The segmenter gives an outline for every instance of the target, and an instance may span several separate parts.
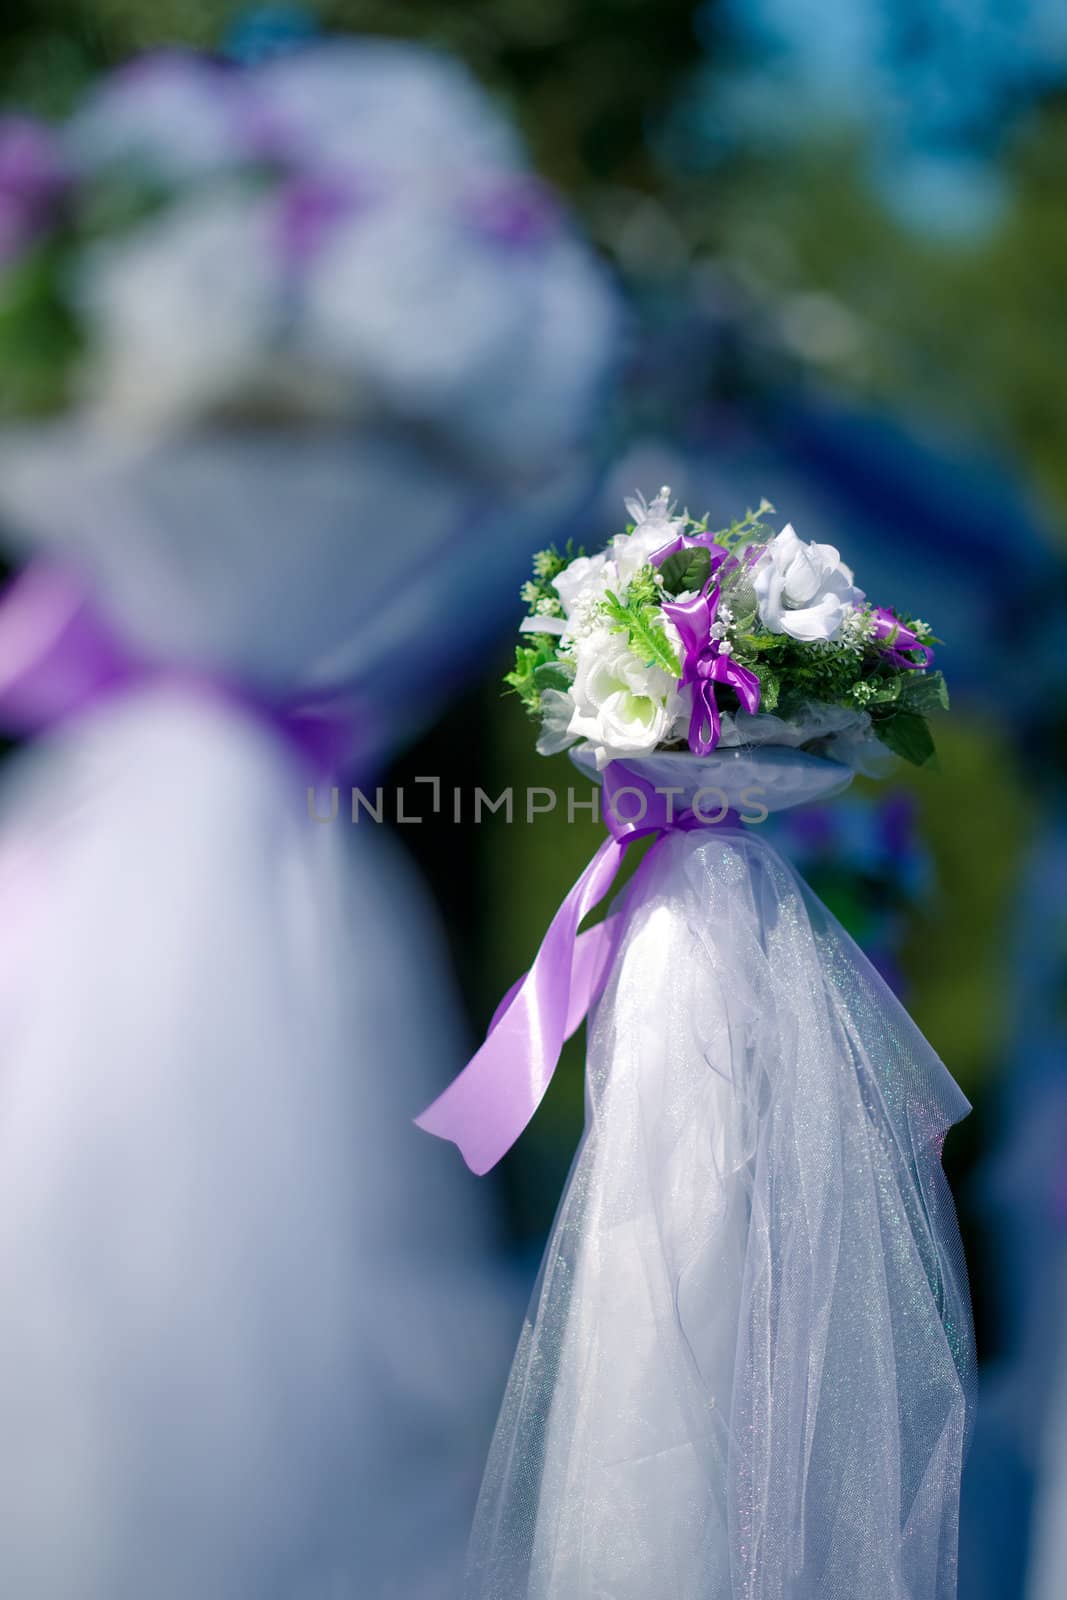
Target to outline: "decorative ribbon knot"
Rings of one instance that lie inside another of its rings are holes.
[[[692,685],[693,700],[688,739],[690,749],[699,755],[706,755],[718,745],[721,724],[715,691],[716,683],[734,690],[746,712],[755,716],[760,703],[760,681],[754,673],[733,660],[728,647],[714,632],[721,593],[719,586],[710,578],[702,593],[686,601],[665,603],[661,609],[677,629],[683,648],[683,685]]]
[[[420,1129],[456,1144],[469,1168],[479,1176],[491,1170],[519,1138],[536,1111],[552,1079],[564,1042],[576,1031],[605,986],[621,931],[621,919],[615,916],[580,934],[580,923],[610,890],[628,846],[638,839],[717,826],[738,827],[741,819],[732,811],[705,818],[689,807],[674,815],[671,792],[656,789],[616,761],[604,773],[604,821],[610,833],[564,899],[551,922],[529,971],[508,991],[494,1015],[484,1043],[443,1093],[415,1121]],[[621,803],[626,794],[637,799],[626,806],[625,816]]]
[[[171,683],[231,706],[268,726],[300,755],[314,773],[325,775],[349,766],[357,748],[354,716],[340,699],[276,701],[209,673],[150,659],[129,648],[108,625],[91,600],[83,583],[69,570],[43,563],[32,565],[11,582],[0,598],[0,725],[17,734],[32,734],[86,715],[106,700],[140,688]]]

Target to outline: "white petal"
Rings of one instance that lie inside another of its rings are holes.
[[[526,616],[519,624],[519,633],[546,634],[561,636],[566,630],[567,624],[565,618],[550,616]]]

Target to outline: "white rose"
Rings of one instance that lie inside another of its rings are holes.
[[[633,654],[624,635],[600,626],[576,642],[576,675],[570,693],[574,708],[567,731],[571,737],[584,739],[594,748],[597,764],[601,768],[617,757],[647,753],[670,737],[679,713],[680,697],[677,682],[660,668],[646,665]]]
[[[832,640],[863,593],[854,587],[852,570],[841,561],[838,551],[832,546],[813,543],[804,544],[789,524],[767,546],[752,573],[760,620],[771,633],[786,633],[801,641]]]
[[[134,61],[101,81],[69,123],[63,135],[69,161],[79,173],[94,175],[113,167],[127,166],[168,184],[203,180],[240,166],[250,155],[248,133],[254,109],[249,78],[206,59],[175,54],[163,54]]]
[[[610,561],[606,553],[602,552],[590,557],[579,557],[568,565],[555,579],[553,583],[568,618],[574,617],[577,612],[603,600],[608,589],[618,584],[619,576],[614,562]]]
[[[646,505],[643,498],[628,500],[626,505],[634,523],[633,533],[616,535],[612,542],[611,550],[622,585],[627,584],[639,568],[647,563],[654,553],[672,540],[685,527],[685,517],[670,517],[670,489],[664,486],[650,505]]]
[[[285,308],[285,278],[275,239],[273,214],[257,195],[228,190],[197,195],[120,238],[104,242],[86,254],[77,290],[90,326],[90,352],[85,379],[89,398],[100,410],[152,427],[182,422],[220,404],[237,400],[253,389],[273,357],[273,342]]]

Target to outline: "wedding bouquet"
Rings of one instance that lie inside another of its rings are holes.
[[[766,530],[767,504],[720,534],[672,512],[664,490],[601,555],[542,553],[526,595],[531,611],[510,683],[542,723],[541,750],[573,749],[573,760],[603,781],[606,838],[557,911],[530,968],[501,1002],[481,1049],[417,1122],[456,1144],[474,1172],[488,1171],[520,1136],[549,1085],[564,1040],[587,1018],[586,1130],[549,1241],[491,1451],[469,1553],[468,1600],[826,1600],[952,1600],[956,1593],[960,1478],[969,1427],[974,1361],[966,1277],[955,1214],[939,1160],[947,1129],[969,1109],[957,1086],[875,969],[742,809],[757,791],[764,816],[840,792],[877,745],[921,762],[932,752],[925,716],[946,699],[925,624],[869,604],[835,549]],[[627,848],[641,838],[652,844],[610,915],[583,932],[581,922],[608,892]]]
[[[838,754],[872,738],[919,765],[935,753],[926,717],[949,703],[943,675],[933,669],[929,625],[869,603],[833,546],[802,542],[790,524],[772,536],[765,522],[774,510],[767,502],[721,531],[674,512],[665,487],[649,505],[640,497],[626,503],[633,522],[599,554],[548,549],[535,556],[533,578],[523,590],[531,612],[520,628],[533,639],[518,648],[515,667],[506,680],[543,727],[537,749],[549,755],[582,740],[595,751],[598,768],[617,758],[686,747],[697,755],[749,743],[833,744]]]

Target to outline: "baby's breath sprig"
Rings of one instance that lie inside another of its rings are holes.
[[[535,553],[532,564],[533,577],[522,585],[520,597],[531,615],[560,616],[563,611],[554,584],[554,579],[574,561],[586,554],[585,550],[570,539],[562,552],[555,544]]]

